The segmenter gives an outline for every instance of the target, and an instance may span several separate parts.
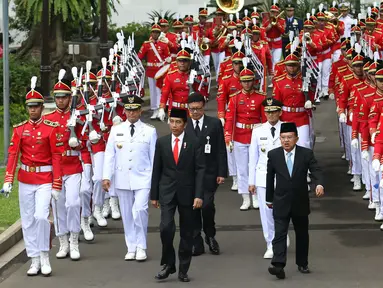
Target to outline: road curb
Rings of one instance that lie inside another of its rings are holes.
[[[12,225],[0,235],[0,256],[10,249],[16,244],[23,238],[21,224],[21,219],[19,219]]]

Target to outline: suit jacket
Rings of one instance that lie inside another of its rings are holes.
[[[316,181],[317,184],[323,185],[322,173],[315,158],[312,150],[296,145],[292,176],[289,174],[285,158],[284,149],[280,147],[270,151],[268,154],[267,175],[266,190],[266,202],[273,203],[273,216],[281,218],[290,216],[306,216],[310,214],[309,196],[307,189],[307,174],[309,169],[312,176]],[[276,185],[273,183],[276,176]]]
[[[295,17],[294,16],[292,22],[289,22],[287,17],[286,19],[285,17],[286,24],[285,33],[283,39],[284,40],[288,42],[290,41],[289,38],[288,33],[289,35],[289,31],[294,31],[294,29],[296,29],[298,30],[298,34],[303,28],[303,22],[302,20]],[[296,25],[293,24],[295,21]]]
[[[201,133],[199,138],[199,142],[201,146],[202,154],[204,155],[206,168],[204,178],[204,185],[205,191],[210,192],[215,192],[218,186],[216,179],[218,177],[222,177],[226,178],[228,173],[227,154],[222,125],[218,119],[204,115]],[[192,120],[189,117],[185,131],[190,136],[196,137]],[[211,153],[205,153],[205,146],[208,142],[211,146]]]
[[[161,205],[168,204],[176,197],[177,203],[184,206],[193,205],[194,198],[198,198],[203,199],[205,166],[204,159],[200,145],[196,137],[190,136],[185,132],[183,140],[179,157],[178,164],[175,163],[172,148],[172,134],[167,135],[157,139],[154,159],[151,189],[151,200],[159,200]]]

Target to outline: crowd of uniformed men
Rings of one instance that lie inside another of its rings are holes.
[[[272,258],[271,242],[274,234],[271,209],[266,208],[265,192],[267,152],[280,145],[279,137],[281,121],[296,122],[299,138],[298,145],[312,149],[314,145],[313,110],[323,99],[335,99],[339,122],[340,142],[345,154],[341,157],[349,162],[348,174],[352,175],[353,190],[365,189],[364,199],[369,200],[368,209],[376,209],[375,221],[383,221],[383,187],[381,163],[383,148],[382,118],[383,100],[383,61],[379,60],[383,55],[383,7],[369,7],[366,12],[354,18],[349,15],[350,3],[343,3],[315,9],[303,21],[294,17],[294,6],[290,4],[284,8],[286,15],[282,16],[283,9],[275,1],[268,13],[244,11],[244,16],[226,14],[220,9],[215,10],[214,22],[207,21],[209,15],[206,7],[199,9],[198,22],[190,15],[175,20],[159,19],[152,25],[150,39],[144,43],[135,58],[135,63],[145,63],[150,93],[151,119],[172,117],[172,111],[188,110],[189,94],[196,92],[209,99],[211,77],[208,63],[213,62],[218,89],[217,99],[217,115],[223,127],[229,174],[233,178],[232,190],[238,191],[242,198],[241,211],[259,207],[267,248],[264,258]],[[94,221],[100,227],[107,226],[107,216],[117,220],[122,216],[128,250],[125,260],[146,260],[146,233],[148,222],[148,203],[157,135],[154,127],[139,120],[142,101],[135,94],[142,96],[142,72],[132,69],[127,81],[122,81],[121,61],[126,61],[122,46],[118,45],[107,63],[98,71],[87,66],[85,73],[59,71],[58,81],[53,88],[57,109],[42,116],[44,99],[33,76],[26,98],[30,119],[15,126],[11,142],[3,192],[10,194],[20,154],[21,164],[18,174],[20,207],[23,232],[27,255],[33,260],[27,275],[48,274],[52,271],[49,260],[50,240],[50,224],[48,220],[51,205],[53,210],[55,231],[60,243],[56,258],[80,259],[78,239],[81,229],[87,242],[95,239],[90,226]],[[208,244],[212,252],[219,253],[218,242]],[[267,96],[267,83],[273,88],[272,99]]]

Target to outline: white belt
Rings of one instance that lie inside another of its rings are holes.
[[[283,37],[279,37],[275,38],[269,38],[267,39],[271,42],[275,42],[283,39],[281,38]]]
[[[161,67],[162,65],[162,63],[156,63],[148,62],[147,65],[149,67]]]
[[[236,126],[237,128],[248,129],[252,129],[257,125],[255,124],[247,124],[236,122]]]
[[[27,172],[50,172],[52,171],[52,167],[51,165],[45,166],[39,166],[35,167],[33,166],[29,166],[22,164],[21,167],[21,169]]]
[[[63,155],[68,156],[80,156],[80,151],[70,150],[68,150],[64,152],[65,154]]]
[[[290,112],[304,112],[307,110],[303,107],[289,107],[283,106],[282,109],[283,111]]]
[[[186,108],[188,107],[187,103],[172,102],[172,107],[181,108]]]

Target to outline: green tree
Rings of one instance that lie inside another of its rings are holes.
[[[164,12],[160,11],[153,10],[149,13],[146,14],[149,16],[149,21],[148,21],[143,24],[150,25],[153,23],[154,23],[156,16],[159,20],[160,19],[163,17],[171,24],[175,17],[176,17],[176,13],[169,10],[163,13]]]

